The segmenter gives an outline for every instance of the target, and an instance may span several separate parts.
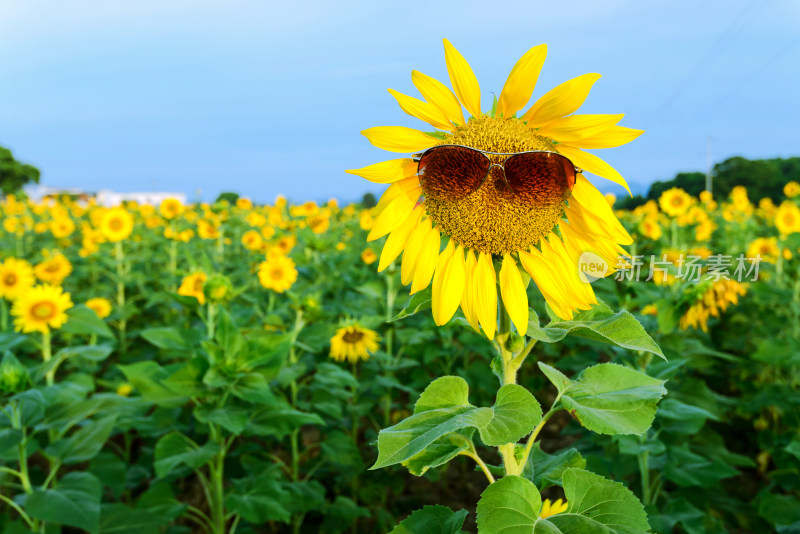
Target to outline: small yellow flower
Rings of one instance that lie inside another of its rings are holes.
[[[133,391],[133,386],[129,384],[125,383],[126,384],[122,384],[117,388],[116,392],[119,396],[128,397]]]
[[[641,313],[643,315],[651,315],[655,316],[658,312],[657,307],[653,304],[649,304],[642,308]]]
[[[784,201],[775,213],[775,224],[782,236],[786,236],[791,234],[800,232],[800,209],[797,205],[790,201]]]
[[[119,242],[124,240],[129,237],[132,232],[134,225],[134,221],[132,216],[124,207],[116,207],[108,210],[104,213],[100,223],[100,230],[103,236],[110,242]]]
[[[368,360],[371,354],[378,350],[378,343],[380,338],[378,333],[357,324],[349,325],[338,329],[330,341],[331,345],[330,357],[337,361],[342,362],[346,360],[352,363],[356,363],[360,360]]]
[[[663,192],[658,201],[662,211],[668,215],[674,217],[680,216],[688,211],[692,203],[692,197],[681,188],[672,188]]]
[[[241,241],[244,247],[251,251],[257,251],[262,248],[264,243],[262,235],[258,231],[254,230],[249,230],[242,235]]]
[[[335,247],[337,251],[342,251],[346,249],[346,244],[343,242],[338,242]]]
[[[183,278],[180,286],[177,292],[179,295],[186,296],[195,297],[201,305],[206,303],[206,299],[203,291],[203,287],[207,279],[207,275],[202,272],[197,272]]]
[[[67,321],[68,317],[65,312],[73,306],[69,293],[64,293],[60,287],[44,284],[34,287],[19,297],[14,303],[11,313],[15,318],[14,323],[17,331],[28,333],[37,331],[48,334],[51,328],[58,329]]]
[[[171,220],[179,216],[184,212],[185,208],[181,201],[175,198],[168,198],[163,200],[159,206],[159,213],[166,219]]]
[[[545,499],[542,506],[539,516],[540,519],[545,519],[554,515],[562,513],[566,511],[568,507],[567,502],[559,498],[554,502],[551,503],[550,499]]]
[[[371,214],[369,210],[364,210],[360,213],[359,220],[359,225],[362,230],[371,230],[374,225],[374,219]]]
[[[650,239],[655,240],[659,240],[663,233],[662,229],[655,217],[649,216],[642,220],[638,227],[640,233],[644,236]]]
[[[777,244],[777,238],[773,237],[769,238],[761,238],[757,238],[751,242],[747,250],[747,258],[756,258],[759,254],[762,262],[775,263],[777,259],[779,252]]]
[[[59,252],[39,263],[34,267],[34,271],[37,278],[42,281],[54,285],[60,285],[63,281],[72,271],[72,264],[64,255]]]
[[[49,227],[52,235],[57,238],[65,238],[72,234],[75,229],[75,223],[69,217],[60,217],[51,221]]]
[[[109,316],[111,312],[112,308],[110,301],[104,298],[100,297],[96,297],[88,300],[85,303],[87,307],[94,311],[99,318],[102,319]]]
[[[372,264],[377,260],[377,256],[375,252],[370,248],[366,248],[361,254],[361,260],[368,265]]]
[[[236,201],[236,207],[243,210],[247,210],[252,209],[253,205],[251,200],[247,198],[243,197],[239,197]]]
[[[800,183],[794,181],[790,181],[785,185],[783,190],[785,195],[790,198],[797,197],[800,193]]]
[[[307,223],[310,229],[316,234],[321,234],[328,230],[330,226],[330,221],[329,216],[325,213],[320,213],[320,214],[307,218]]]
[[[282,255],[275,255],[260,264],[258,268],[258,276],[260,284],[264,287],[280,293],[282,293],[289,289],[296,281],[298,274],[294,261],[287,257]]]
[[[33,269],[27,261],[15,258],[8,258],[0,264],[0,298],[4,298],[13,300],[29,290],[34,284],[34,276]]]

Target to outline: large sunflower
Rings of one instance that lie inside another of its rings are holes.
[[[506,188],[502,170],[494,168],[477,190],[458,200],[449,200],[436,192],[440,184],[420,179],[415,159],[404,157],[348,171],[374,182],[390,184],[375,209],[378,214],[368,240],[388,235],[378,267],[383,270],[402,253],[401,281],[411,285],[412,294],[432,284],[432,311],[436,324],[445,324],[460,306],[469,323],[492,339],[496,330],[498,267],[500,295],[516,329],[524,336],[528,321],[528,303],[520,264],[528,272],[553,310],[562,318],[571,318],[576,309],[588,309],[597,301],[590,286],[581,281],[579,259],[585,251],[601,257],[610,267],[606,274],[611,274],[620,254],[626,254],[620,245],[632,243],[629,235],[620,224],[602,194],[579,173],[567,199],[544,203],[527,201]],[[412,81],[425,99],[421,100],[390,90],[404,111],[436,128],[432,133],[399,126],[375,127],[362,132],[373,145],[390,152],[417,153],[438,145],[464,145],[483,151],[506,154],[527,151],[547,151],[562,154],[576,166],[628,188],[622,176],[602,159],[583,150],[620,146],[638,137],[642,131],[616,125],[624,115],[575,115],[600,75],[588,73],[563,83],[540,97],[528,110],[518,116],[529,100],[546,56],[546,44],[531,48],[514,66],[491,113],[480,111],[480,88],[472,70],[460,53],[445,39],[445,56],[453,92],[439,81],[412,70]],[[491,163],[503,163],[509,156],[492,155]],[[442,251],[441,235],[447,240]],[[465,117],[462,106],[470,113]]]
[[[14,258],[8,258],[0,264],[0,298],[5,298],[11,300],[15,299],[29,290],[34,285],[34,273],[30,264],[25,260]]]
[[[105,211],[100,222],[100,230],[103,236],[110,242],[119,242],[128,238],[132,232],[134,225],[134,220],[132,215],[122,206],[118,206]]]
[[[26,333],[37,331],[48,334],[51,328],[58,329],[69,319],[65,312],[73,306],[69,293],[64,293],[61,287],[43,284],[34,287],[19,297],[14,303],[11,312],[15,319],[14,323],[17,330]]]

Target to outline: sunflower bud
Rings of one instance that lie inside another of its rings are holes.
[[[511,332],[506,342],[506,348],[510,351],[514,353],[520,352],[525,346],[525,339],[516,332]]]
[[[22,365],[12,353],[6,352],[0,364],[0,393],[4,393],[13,394],[24,390],[30,383],[30,376],[26,367]]]
[[[229,279],[225,275],[219,274],[214,274],[209,277],[203,286],[203,290],[207,298],[211,302],[220,302],[230,300],[233,295],[233,287]]]

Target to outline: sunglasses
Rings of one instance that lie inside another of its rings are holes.
[[[515,196],[532,206],[548,206],[563,202],[568,198],[575,183],[576,174],[583,172],[567,158],[554,152],[544,151],[531,151],[512,153],[501,153],[484,151],[461,145],[438,145],[412,157],[418,164],[418,175],[422,178],[425,194],[448,200],[459,200],[479,190],[494,166],[502,169],[505,182]],[[509,156],[502,164],[492,162],[488,155]]]

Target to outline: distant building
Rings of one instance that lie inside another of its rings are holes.
[[[174,192],[138,192],[124,193],[107,190],[101,190],[96,193],[95,197],[98,204],[108,207],[115,206],[127,201],[134,201],[140,204],[147,204],[157,206],[165,199],[172,198],[179,200],[182,204],[186,204],[187,200],[186,194]]]

